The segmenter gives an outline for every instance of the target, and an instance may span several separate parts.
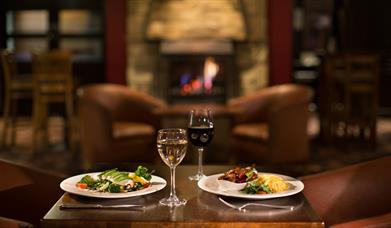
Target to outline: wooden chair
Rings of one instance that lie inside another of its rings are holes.
[[[322,101],[320,110],[321,118],[322,132],[328,141],[337,138],[357,138],[357,136],[368,141],[374,145],[376,141],[376,122],[378,107],[379,57],[377,54],[359,53],[345,53],[334,55],[326,56],[324,64],[324,80],[322,83],[324,87],[322,94]]]
[[[14,145],[16,136],[16,123],[18,111],[18,101],[22,99],[33,99],[33,83],[31,75],[22,75],[18,73],[17,65],[15,55],[16,54],[12,52],[7,50],[1,50],[1,62],[4,78],[4,88],[5,94],[3,117],[4,124],[2,137],[2,141],[3,145],[7,145],[8,132],[8,128],[10,125],[12,133],[12,137],[11,144]]]
[[[379,71],[379,56],[375,54],[348,54],[346,57],[347,78],[345,102],[346,106],[346,111],[345,113],[348,127],[352,128],[353,131],[356,129],[360,132],[348,132],[348,134],[355,134],[359,133],[360,137],[363,139],[369,140],[370,143],[375,144],[376,140],[376,121],[378,110],[378,93]]]
[[[56,103],[64,104],[65,110],[65,137],[71,150],[73,150],[72,135],[74,124],[73,86],[71,54],[66,51],[56,50],[56,51],[34,54],[32,64],[34,79],[34,112],[33,135],[33,147],[37,149],[38,138],[41,130],[43,130],[43,135],[46,144],[48,142],[47,127],[47,122],[48,110],[50,105]]]

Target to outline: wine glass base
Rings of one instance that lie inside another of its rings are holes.
[[[180,199],[176,197],[170,197],[168,198],[164,198],[159,201],[159,203],[165,206],[173,207],[178,206],[184,205],[188,202],[187,201],[186,199]]]
[[[190,176],[188,178],[193,181],[198,181],[202,179],[204,176],[205,178],[205,175],[201,173],[197,173],[196,175]]]

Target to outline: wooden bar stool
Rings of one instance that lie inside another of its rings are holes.
[[[326,137],[332,139],[339,138],[350,139],[359,138],[364,141],[370,142],[374,146],[376,142],[376,124],[378,108],[378,92],[379,70],[379,63],[380,55],[371,53],[342,53],[333,55],[326,56],[324,65],[325,73],[325,87],[323,95],[326,99],[322,104],[323,106],[321,124]]]
[[[14,145],[16,140],[16,124],[18,112],[18,101],[24,99],[33,99],[33,81],[31,75],[23,75],[18,73],[17,65],[16,60],[15,53],[7,50],[1,50],[1,60],[2,70],[4,78],[4,92],[5,98],[4,103],[3,118],[4,124],[2,138],[2,145],[6,146],[8,137],[8,127],[11,127],[12,134],[11,141],[11,145]]]
[[[33,55],[32,65],[34,78],[34,102],[33,145],[34,149],[37,149],[38,139],[42,130],[45,142],[48,143],[48,135],[47,131],[48,123],[47,117],[48,117],[49,106],[56,103],[63,104],[65,108],[65,132],[64,137],[68,147],[73,150],[72,135],[74,124],[73,87],[72,65],[70,52],[59,50],[49,52],[41,53]]]
[[[346,95],[345,97],[347,125],[351,128],[352,132],[347,132],[368,141],[374,145],[376,142],[376,128],[378,108],[378,92],[379,70],[379,64],[380,56],[376,54],[368,54],[365,53],[361,54],[348,54],[345,56],[346,60],[347,81],[346,84]]]

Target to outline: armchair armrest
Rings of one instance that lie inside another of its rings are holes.
[[[0,217],[0,227],[17,228],[33,228],[33,225],[30,223],[29,223],[22,221],[8,218],[2,217]]]
[[[305,184],[304,194],[318,214],[323,218],[328,226],[344,222],[380,215],[391,211],[391,198],[388,191],[391,187],[391,174],[390,170],[391,162],[391,156],[381,158],[335,170],[313,175],[305,176],[300,178]]]
[[[60,182],[66,177],[63,175],[57,174],[38,169],[2,159],[0,159],[0,171],[2,174],[0,178],[0,200],[1,204],[0,211],[1,216],[27,222],[25,227],[29,227],[28,222],[35,226],[39,227],[40,220],[45,214],[59,198],[64,193],[59,187]],[[10,224],[14,223],[22,225],[26,223],[18,223],[20,221],[0,219],[0,227],[10,227],[1,225],[6,222]]]
[[[370,217],[352,221],[347,222],[331,226],[331,228],[342,228],[361,227],[391,227],[391,212],[389,213],[377,216]]]
[[[154,127],[158,127],[160,125],[158,116],[154,112],[155,109],[164,107],[167,105],[163,101],[146,94],[132,90],[127,87],[122,85],[106,84],[98,84],[94,85],[90,85],[79,89],[78,93],[79,99],[85,100],[94,105],[107,112],[111,121],[124,121],[141,122],[153,125]]]
[[[286,85],[281,85],[269,87],[261,90],[253,94],[232,99],[228,103],[229,106],[233,108],[239,108],[246,111],[235,118],[236,123],[256,122],[265,121],[272,115],[287,108],[295,105],[306,104],[310,101],[313,96],[313,91],[309,87],[301,85],[289,84],[284,84]]]

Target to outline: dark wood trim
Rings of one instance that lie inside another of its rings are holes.
[[[117,0],[115,1],[105,0],[104,6],[105,12],[105,51],[106,73],[106,81],[109,83],[126,84],[126,16],[127,0]]]
[[[292,78],[293,40],[292,18],[293,10],[293,0],[268,0],[268,19],[269,57],[269,84],[271,85],[287,83],[291,82]]]

